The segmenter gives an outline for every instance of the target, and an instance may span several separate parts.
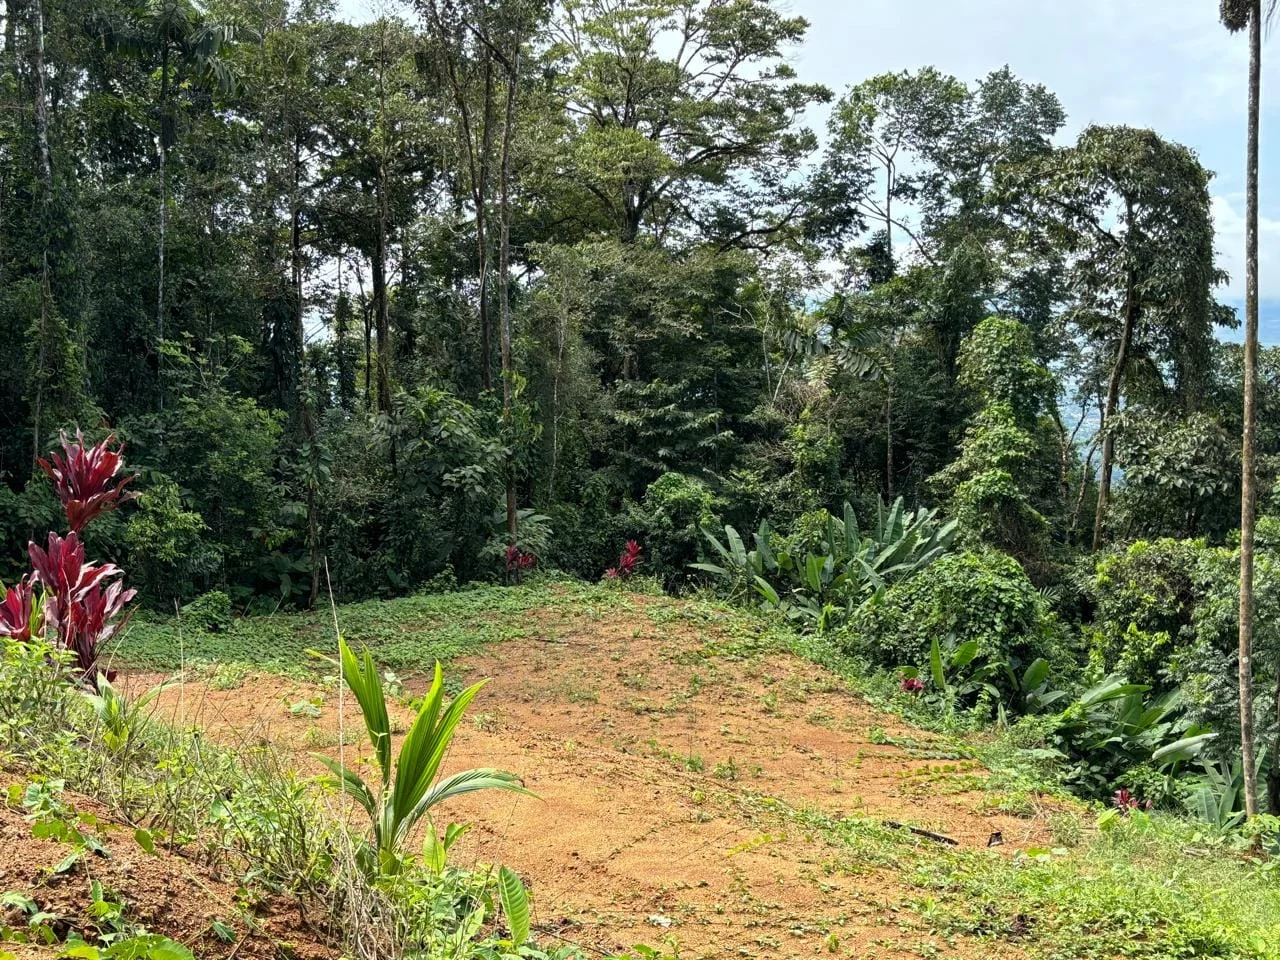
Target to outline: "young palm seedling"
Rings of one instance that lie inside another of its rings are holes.
[[[390,723],[382,680],[367,650],[359,660],[344,640],[339,638],[342,679],[358,700],[381,779],[371,786],[355,771],[325,756],[316,756],[334,775],[334,785],[357,800],[372,821],[372,841],[363,852],[367,870],[386,875],[398,873],[402,865],[401,850],[417,822],[439,803],[463,794],[489,788],[529,793],[514,774],[490,768],[470,769],[436,781],[452,737],[467,707],[486,681],[481,681],[462,692],[445,708],[442,668],[436,663],[433,683],[405,737],[393,766]]]

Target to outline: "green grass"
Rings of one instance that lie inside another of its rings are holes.
[[[1095,828],[1095,813],[1070,804],[1052,815],[1055,848],[1018,854],[947,848],[867,818],[834,818],[818,812],[791,809],[771,798],[738,794],[736,799],[753,818],[782,821],[828,843],[832,856],[823,869],[854,874],[886,871],[907,885],[903,900],[892,905],[916,927],[948,941],[958,937],[1011,945],[1035,960],[1177,960],[1194,957],[1280,960],[1280,867],[1271,870],[1175,816],[1136,814],[1101,832]],[[916,738],[871,731],[871,739],[936,764],[980,763],[987,802],[1017,815],[1021,801],[1044,791],[1064,793],[1034,751],[1036,730],[1015,727],[1002,731],[942,728],[901,695],[892,677],[849,660],[820,638],[795,636],[779,623],[719,603],[651,598],[641,608],[624,594],[602,587],[558,583],[484,589],[347,605],[337,611],[344,634],[355,647],[367,646],[380,663],[405,676],[511,638],[542,634],[549,643],[556,641],[554,616],[534,623],[530,611],[563,608],[566,618],[595,619],[627,609],[658,627],[677,623],[701,638],[680,655],[680,662],[715,670],[716,660],[755,661],[771,653],[790,652],[824,665],[845,687],[933,732]],[[129,664],[175,669],[181,660],[217,662],[217,679],[234,685],[244,668],[278,671],[315,668],[309,649],[329,650],[333,643],[332,616],[327,610],[237,621],[226,633],[206,633],[174,620],[136,623],[118,645],[117,658]],[[702,770],[706,761],[694,753],[669,757],[691,771]],[[736,763],[721,760],[712,773],[723,781],[738,777]],[[570,698],[591,692],[571,685],[564,690]],[[805,699],[784,689],[774,701]],[[639,690],[648,684],[638,677],[625,685]],[[923,774],[920,789],[940,789]]]
[[[1250,958],[1268,960],[1280,959],[1280,881],[1265,866],[1245,859],[1241,854],[1206,845],[1193,828],[1173,817],[1135,815],[1073,849],[1055,848],[1010,861],[996,854],[969,851],[917,859],[907,878],[926,894],[919,903],[943,904],[934,922],[939,931],[1023,944],[1033,956],[1051,960],[1173,960],[1186,957]]]
[[[510,587],[486,587],[453,593],[414,596],[384,601],[374,600],[339,607],[338,622],[346,639],[355,649],[368,648],[380,664],[404,676],[429,671],[437,659],[444,663],[475,652],[489,644],[536,634],[540,629],[523,615],[531,610],[567,604],[579,613],[630,607],[627,595],[603,587],[570,583],[556,583]],[[310,612],[238,619],[224,632],[209,632],[175,618],[136,620],[110,653],[119,664],[167,670],[202,662],[236,665],[275,672],[315,669],[320,663],[309,651],[330,651],[335,645],[332,614],[327,608]]]

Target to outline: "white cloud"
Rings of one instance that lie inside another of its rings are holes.
[[[873,74],[931,65],[969,81],[1007,64],[1024,80],[1043,83],[1060,97],[1068,114],[1067,137],[1093,122],[1150,127],[1197,150],[1205,164],[1218,172],[1220,193],[1242,186],[1247,45],[1243,36],[1228,34],[1217,20],[1218,4],[1207,0],[841,0],[790,0],[787,7],[812,23],[808,37],[793,58],[802,78],[825,83],[837,92]],[[1280,91],[1280,50],[1264,60],[1264,90]],[[1264,97],[1264,112],[1280,117],[1280,94]],[[1280,180],[1280,144],[1277,140],[1274,167]],[[1271,153],[1264,142],[1264,181]],[[1274,208],[1280,213],[1280,194]]]
[[[1218,291],[1218,299],[1225,301],[1240,301],[1244,295],[1244,198],[1237,196],[1214,196],[1212,200],[1212,212],[1215,225],[1215,242],[1218,264],[1230,274],[1230,283]],[[1259,222],[1259,296],[1264,300],[1280,298],[1280,219],[1260,215]]]

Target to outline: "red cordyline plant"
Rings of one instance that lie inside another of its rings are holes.
[[[0,637],[6,637],[19,642],[27,642],[35,635],[41,635],[44,627],[43,607],[36,602],[34,581],[29,575],[25,575],[13,586],[8,588],[3,599],[0,603]]]
[[[1153,806],[1150,800],[1142,803],[1126,788],[1120,788],[1113,794],[1112,805],[1122,813],[1127,814],[1132,811],[1138,809],[1150,810]]]
[[[65,431],[60,431],[60,444],[64,453],[52,452],[50,461],[40,458],[37,463],[51,480],[66,514],[70,532],[78,533],[97,516],[115,509],[125,502],[136,497],[135,493],[124,491],[124,487],[133,479],[132,475],[119,476],[123,461],[123,448],[112,434],[100,443],[86,448],[83,435],[77,428],[75,441],[70,441]]]
[[[628,540],[623,551],[620,555],[617,565],[606,570],[605,577],[611,580],[628,580],[635,574],[642,559],[642,549],[636,540]]]
[[[62,456],[55,452],[50,463],[42,459],[39,463],[53,483],[71,529],[65,538],[51,531],[43,548],[32,542],[27,549],[34,573],[8,588],[0,605],[0,636],[20,643],[49,636],[56,649],[71,652],[80,680],[94,683],[98,674],[97,661],[99,645],[117,634],[129,619],[124,607],[136,595],[115,579],[122,573],[115,565],[86,563],[79,531],[95,517],[113,510],[135,495],[123,489],[132,477],[119,477],[124,458],[113,436],[87,449],[80,431],[73,442],[61,433]]]
[[[523,574],[530,570],[536,565],[537,559],[535,555],[524,551],[513,543],[506,548],[505,560],[508,577],[518,582]]]

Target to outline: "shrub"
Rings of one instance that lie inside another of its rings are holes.
[[[223,591],[211,591],[200,596],[181,608],[182,617],[196,627],[209,632],[220,633],[229,629],[233,621],[233,612],[230,598]]]
[[[1042,654],[1049,655],[1058,628],[1057,621],[1016,560],[994,550],[945,555],[934,562],[926,571],[891,586],[858,609],[840,636],[846,652],[858,654],[889,668],[927,663],[933,638],[948,638],[956,644],[977,642],[977,655],[989,663],[1005,663],[1016,670]],[[1057,658],[1066,653],[1059,648],[1051,654]]]
[[[123,490],[130,478],[118,476],[124,460],[113,435],[86,449],[83,436],[78,430],[74,443],[61,433],[62,455],[53,454],[53,462],[38,461],[52,482],[70,528],[65,538],[50,530],[45,548],[29,542],[28,555],[33,573],[6,590],[0,604],[0,636],[16,642],[48,639],[57,651],[68,651],[79,680],[92,686],[96,680],[98,648],[121,630],[129,618],[124,609],[136,593],[116,579],[122,572],[114,565],[87,563],[79,531],[97,516],[113,511],[134,495]]]
[[[1100,673],[1122,672],[1134,682],[1167,687],[1158,674],[1179,642],[1186,639],[1202,591],[1196,587],[1196,568],[1208,550],[1202,541],[1159,540],[1138,542],[1113,550],[1099,559],[1085,585],[1085,593],[1095,606],[1091,625],[1087,630],[1091,660]]]
[[[650,571],[664,579],[670,586],[686,578],[688,565],[698,559],[702,544],[701,527],[715,521],[716,499],[711,490],[701,480],[678,473],[666,473],[650,484],[645,493],[642,504],[632,506],[627,517],[627,539],[633,538],[646,545],[646,561]]]
[[[198,590],[198,584],[206,583],[221,566],[222,558],[219,549],[204,538],[209,529],[200,515],[183,508],[179,486],[169,477],[158,474],[138,500],[138,508],[129,519],[124,538],[130,570],[147,602],[154,608],[172,610],[172,599],[184,600],[193,596]]]
[[[935,510],[906,511],[901,497],[890,508],[878,501],[875,524],[864,534],[860,529],[852,506],[846,503],[840,519],[822,511],[802,516],[789,537],[778,538],[765,520],[753,536],[755,549],[748,551],[740,534],[732,525],[725,525],[723,542],[711,529],[703,532],[719,563],[699,563],[691,566],[716,577],[734,598],[753,593],[761,597],[763,609],[778,609],[790,618],[825,630],[844,621],[868,596],[875,598],[887,583],[906,578],[932,563],[948,549],[956,533],[957,523],[940,521]]]

